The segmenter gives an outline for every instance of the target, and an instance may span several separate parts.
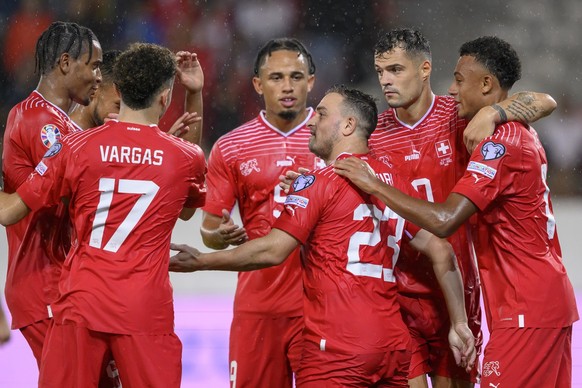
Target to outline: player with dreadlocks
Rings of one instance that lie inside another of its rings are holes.
[[[102,60],[102,50],[96,35],[88,28],[67,22],[54,22],[38,39],[36,47],[36,72],[41,76],[37,88],[24,100],[11,109],[8,117],[4,137],[2,161],[5,192],[12,193],[25,181],[54,142],[66,134],[80,130],[71,120],[67,114],[74,102],[87,106],[101,81],[100,67]],[[66,207],[62,204],[45,210],[31,212],[26,218],[6,229],[8,242],[8,269],[5,288],[6,301],[12,316],[12,329],[19,329],[27,341],[39,366],[46,333],[52,314],[51,305],[58,293],[57,284],[61,264],[68,247],[63,245],[66,240],[60,237],[62,231],[67,229],[68,217]]]

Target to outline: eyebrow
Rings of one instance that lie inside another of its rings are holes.
[[[318,106],[317,108],[316,106],[316,110],[317,112],[321,112],[323,111],[324,113],[327,112],[327,108],[323,106]]]

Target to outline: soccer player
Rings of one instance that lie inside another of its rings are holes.
[[[390,167],[367,156],[367,140],[377,122],[377,110],[373,98],[353,89],[335,87],[326,93],[307,125],[310,129],[309,149],[324,160],[328,166],[311,172],[296,179],[285,202],[285,209],[266,236],[251,241],[230,251],[202,254],[187,246],[172,246],[182,252],[171,258],[171,270],[182,271],[205,270],[253,270],[280,264],[301,244],[306,249],[303,261],[304,315],[305,325],[300,369],[297,374],[297,387],[351,386],[356,387],[383,386],[406,386],[409,362],[408,331],[401,318],[396,297],[396,286],[392,273],[392,258],[399,249],[392,239],[398,228],[408,229],[399,217],[393,217],[390,210],[371,197],[356,189],[345,180],[333,173],[333,163],[352,154],[373,164],[377,175],[388,181],[393,181]],[[463,364],[471,363],[475,356],[472,333],[468,327],[464,307],[462,282],[449,243],[422,231],[411,240],[432,254],[440,264],[435,267],[443,281],[445,293],[450,296],[454,326],[451,330],[459,358],[464,357]]]
[[[412,188],[429,201],[444,201],[468,164],[469,154],[463,144],[463,136],[467,121],[458,117],[456,103],[452,97],[434,95],[430,87],[431,55],[429,42],[419,31],[406,28],[392,30],[380,37],[374,49],[374,63],[389,109],[379,115],[377,128],[368,142],[374,156],[391,164],[399,175],[407,178]],[[449,324],[447,310],[429,261],[406,244],[404,244],[395,270],[399,288],[399,299],[404,320],[411,332],[413,350],[410,375],[412,387],[427,387],[426,373],[432,377],[433,387],[447,387],[451,384],[462,387],[471,387],[478,379],[477,367],[469,373],[457,366],[447,343]],[[470,326],[476,338],[479,351],[481,346],[479,287],[479,280],[468,231],[463,224],[458,231],[448,238],[454,249],[463,275],[466,306]],[[552,111],[556,104],[549,96],[532,93],[519,93],[499,104],[506,108],[510,120],[533,121]],[[473,142],[492,133],[494,120],[500,120],[485,110],[465,133]]]
[[[90,29],[69,22],[54,22],[38,39],[36,49],[36,70],[40,75],[38,86],[25,100],[13,107],[8,117],[4,136],[2,162],[5,193],[12,193],[25,181],[50,147],[64,135],[80,130],[66,114],[74,102],[84,105],[88,104],[91,97],[96,91],[101,80],[100,67],[102,59],[102,51],[98,40]],[[53,207],[31,212],[26,218],[6,229],[8,244],[8,267],[5,290],[7,304],[12,316],[12,328],[20,330],[27,341],[39,366],[46,332],[52,313],[51,304],[58,295],[57,283],[66,247],[61,246],[62,241],[54,232],[62,230],[68,221],[65,205],[59,204]]]
[[[376,196],[404,217],[439,236],[449,236],[476,212],[483,228],[475,229],[477,256],[484,295],[486,313],[491,335],[484,354],[482,386],[500,386],[523,387],[533,384],[546,387],[571,387],[571,343],[572,325],[578,318],[573,290],[563,265],[546,177],[547,161],[543,148],[533,128],[515,121],[509,121],[496,127],[494,134],[481,142],[472,154],[467,170],[443,203],[432,203],[409,197],[377,180],[362,161],[355,158],[338,162],[335,167],[337,173],[350,179],[363,190]],[[482,37],[462,45],[452,84],[449,91],[459,105],[459,117],[470,119],[483,107],[498,112],[503,122],[507,113],[498,103],[507,97],[509,89],[520,78],[521,68],[518,56],[508,43],[496,37]]]
[[[265,108],[257,117],[220,138],[213,147],[209,157],[207,179],[208,191],[201,230],[204,245],[214,249],[223,249],[230,245],[239,245],[248,239],[254,239],[268,234],[273,224],[282,212],[285,195],[278,185],[278,177],[286,170],[295,166],[315,167],[324,163],[308,150],[310,132],[306,125],[314,110],[306,106],[307,96],[315,81],[315,67],[310,54],[301,42],[288,38],[269,40],[258,52],[255,60],[253,84],[257,93],[264,98]],[[254,272],[239,273],[234,303],[234,314],[230,332],[229,361],[232,387],[292,387],[293,371],[297,370],[300,354],[300,334],[303,327],[302,294],[299,249],[295,249],[283,265]],[[235,226],[229,216],[237,201],[244,227]]]
[[[167,49],[151,44],[135,44],[119,56],[114,68],[114,78],[121,97],[119,120],[111,120],[102,126],[65,137],[50,148],[29,179],[12,195],[1,194],[0,223],[13,223],[29,212],[58,202],[63,198],[68,199],[74,227],[74,243],[65,263],[59,285],[60,297],[53,305],[54,317],[43,353],[39,386],[95,386],[110,352],[115,360],[124,385],[139,387],[179,387],[181,376],[181,344],[174,332],[173,301],[168,272],[168,254],[171,232],[178,217],[188,220],[205,199],[204,175],[206,168],[204,156],[199,147],[160,131],[156,124],[170,104],[173,83],[177,68],[175,55]]]
[[[185,106],[185,112],[167,132],[178,136],[195,144],[200,144],[202,132],[202,91],[204,80],[202,69],[197,59],[196,54],[180,50],[176,55],[178,66],[177,78],[186,89]],[[116,118],[119,111],[120,101],[119,93],[116,91],[113,79],[113,67],[116,59],[122,52],[118,50],[103,52],[103,61],[100,67],[102,78],[101,83],[88,105],[75,104],[69,114],[72,120],[84,130],[102,125],[107,118]]]

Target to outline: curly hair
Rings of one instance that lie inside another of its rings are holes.
[[[497,78],[502,89],[509,90],[521,77],[521,65],[520,60],[516,52],[509,43],[495,36],[484,36],[465,43],[460,47],[459,52],[460,56],[472,56],[492,74]]]
[[[93,52],[93,41],[98,41],[97,37],[90,29],[71,22],[66,22],[58,21],[52,23],[47,30],[43,32],[37,41],[36,45],[35,60],[35,72],[45,75],[55,67],[61,55],[68,52],[74,59],[78,59],[80,55],[87,51],[89,52],[89,57],[86,63],[90,62]]]
[[[378,118],[378,112],[376,103],[374,97],[371,96],[356,89],[349,88],[344,85],[338,84],[340,85],[335,85],[328,89],[325,94],[336,93],[340,95],[344,98],[343,103],[343,107],[352,111],[357,117],[360,125],[359,126],[368,139],[376,127]]]
[[[177,65],[174,54],[168,49],[158,45],[146,43],[133,43],[127,51],[121,53],[115,62],[113,70],[114,78],[114,82],[120,92],[123,103],[132,109],[137,110],[149,108],[153,102],[157,94],[165,88],[171,87],[175,75],[177,71]]]
[[[380,56],[385,53],[390,52],[397,48],[401,48],[406,53],[410,56],[422,56],[431,61],[431,51],[429,42],[419,30],[410,28],[400,28],[391,30],[385,33],[380,33],[377,41],[374,47],[375,56]]]
[[[309,75],[313,75],[316,69],[311,54],[299,40],[292,38],[280,38],[269,40],[258,52],[254,64],[254,75],[258,77],[260,67],[265,63],[266,57],[270,56],[273,52],[283,50],[294,51],[304,56],[307,61],[308,71]]]

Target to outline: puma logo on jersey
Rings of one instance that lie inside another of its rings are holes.
[[[498,388],[500,384],[501,383],[496,384],[496,385],[492,383],[489,383],[489,386],[494,388]]]
[[[414,150],[413,149],[412,154],[408,155],[405,156],[405,161],[417,160],[420,159],[420,152],[416,150]]]
[[[279,167],[291,166],[295,164],[295,160],[296,156],[286,156],[286,160],[279,160],[276,162],[276,166]]]
[[[471,174],[472,176],[475,180],[474,184],[479,183],[477,182],[483,178],[476,175],[478,174],[473,173]]]
[[[260,168],[258,167],[258,163],[257,159],[251,159],[250,161],[244,162],[240,164],[240,170],[243,176],[247,176],[251,174],[253,171],[260,172]]]

